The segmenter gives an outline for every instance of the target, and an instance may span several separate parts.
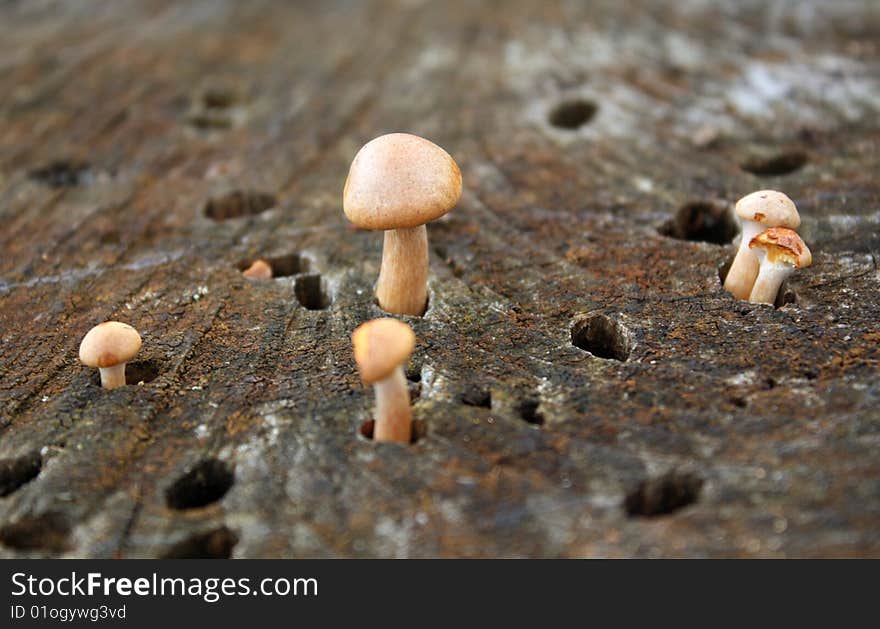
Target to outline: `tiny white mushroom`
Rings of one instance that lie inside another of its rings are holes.
[[[800,224],[800,218],[796,206],[788,196],[781,192],[770,190],[760,190],[744,196],[736,203],[735,211],[741,223],[742,237],[737,253],[725,279],[724,288],[738,299],[748,299],[758,274],[758,259],[749,247],[751,240],[765,229],[773,227],[782,227],[795,230]]]
[[[87,366],[99,369],[103,388],[112,389],[126,385],[125,370],[125,364],[136,355],[142,344],[141,337],[133,327],[124,323],[109,320],[94,327],[82,339],[79,350],[80,361]]]
[[[812,261],[811,252],[797,233],[790,229],[775,227],[762,232],[750,241],[749,246],[756,254],[760,262],[759,272],[753,288],[748,301],[755,303],[773,304],[783,281],[791,275],[795,269],[809,267]]]
[[[355,360],[363,383],[374,385],[376,401],[373,435],[373,440],[409,443],[411,438],[412,422],[409,393],[402,365],[407,361],[415,346],[415,335],[407,324],[391,318],[370,320],[358,327],[352,335]]]

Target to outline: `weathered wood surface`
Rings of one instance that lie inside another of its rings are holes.
[[[877,256],[880,249],[880,7],[874,2],[606,2],[564,3],[5,2],[0,5],[0,219],[0,556],[876,556],[880,555],[880,341]],[[431,225],[431,308],[424,318],[408,318],[420,340],[408,370],[424,435],[411,447],[375,444],[357,435],[373,401],[356,376],[348,335],[360,322],[381,314],[372,300],[382,238],[349,228],[341,212],[341,192],[350,159],[365,140],[392,129],[419,133],[447,148],[462,166],[466,193],[448,219]],[[798,203],[815,264],[789,282],[787,304],[777,309],[736,302],[720,289],[719,270],[734,252],[731,227],[715,216],[748,191],[768,187],[784,190]],[[105,392],[77,359],[78,342],[90,326],[111,318],[138,327],[146,342],[133,375],[145,383]],[[263,284],[243,279],[241,265],[267,255],[291,275]]]

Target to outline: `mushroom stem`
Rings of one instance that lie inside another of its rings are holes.
[[[125,363],[120,363],[113,366],[99,368],[102,387],[106,389],[114,389],[126,385],[125,368]]]
[[[390,441],[408,444],[411,438],[411,425],[412,421],[408,388],[402,367],[398,366],[388,377],[375,383],[374,387],[376,400],[375,419],[373,437],[374,441]]]
[[[760,264],[760,269],[756,280],[749,297],[749,301],[753,303],[760,303],[772,305],[775,303],[779,289],[783,281],[791,275],[795,268],[793,265],[774,263],[768,260],[765,254]]]
[[[725,279],[724,288],[738,299],[748,299],[759,272],[759,260],[749,246],[750,241],[764,229],[762,225],[754,221],[742,221],[742,237],[739,248]]]
[[[376,289],[379,306],[388,313],[422,316],[426,308],[427,300],[428,253],[427,232],[425,225],[409,228],[402,228],[385,231],[382,263]]]

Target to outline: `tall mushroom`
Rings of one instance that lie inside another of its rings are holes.
[[[405,133],[392,133],[375,138],[362,147],[352,162],[343,193],[343,207],[346,217],[360,228],[371,230],[385,230],[383,255],[376,291],[379,305],[383,310],[395,314],[423,315],[427,303],[428,249],[426,223],[441,217],[454,207],[460,198],[462,187],[461,173],[454,159],[444,150],[426,139]]]
[[[775,227],[763,231],[750,241],[749,246],[757,255],[760,261],[759,272],[748,301],[756,303],[774,304],[782,282],[793,273],[795,269],[809,267],[812,261],[811,252],[797,233],[790,229]]]
[[[124,323],[109,320],[94,327],[82,339],[79,350],[80,361],[87,366],[99,369],[103,388],[112,389],[126,385],[125,370],[125,364],[136,355],[142,344],[141,337],[133,327]]]
[[[762,231],[772,227],[782,227],[795,230],[800,224],[800,218],[796,206],[788,196],[781,192],[770,190],[761,190],[746,195],[736,203],[735,211],[740,220],[742,228],[742,237],[738,251],[725,279],[724,288],[738,299],[748,299],[757,276],[759,264],[757,258],[750,248],[750,241]]]
[[[407,361],[415,346],[415,335],[408,325],[395,319],[383,318],[369,321],[358,327],[352,334],[355,361],[364,384],[374,385],[376,401],[373,436],[376,441],[410,442],[412,421],[408,388],[402,366]]]

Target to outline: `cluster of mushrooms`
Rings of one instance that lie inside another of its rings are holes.
[[[343,193],[343,209],[347,219],[361,229],[384,231],[384,248],[376,292],[377,304],[389,314],[422,316],[428,304],[427,285],[429,262],[426,223],[443,216],[458,203],[462,189],[461,172],[450,154],[428,140],[410,134],[394,133],[378,137],[362,147],[353,160]],[[809,266],[812,254],[794,230],[801,224],[795,204],[782,192],[766,190],[752,193],[739,200],[734,208],[742,223],[742,242],[724,282],[725,289],[740,299],[773,305],[782,282],[796,269]],[[413,432],[409,395],[403,367],[414,350],[416,338],[410,326],[395,318],[380,318],[363,323],[352,334],[354,357],[363,384],[374,386],[376,398],[373,429],[373,440],[409,443]],[[81,340],[80,359],[87,366],[99,368],[102,386],[109,389],[125,385],[125,364],[139,351],[142,341],[136,330],[127,324],[111,321],[96,326]],[[271,279],[272,269],[268,262],[259,259],[242,272],[251,279]]]
[[[811,252],[795,230],[800,226],[800,217],[794,202],[784,193],[771,190],[760,190],[745,196],[736,203],[735,212],[740,220],[742,234],[739,249],[725,279],[724,288],[737,298],[757,303],[774,304],[781,284],[797,269],[808,267],[812,261]]]

